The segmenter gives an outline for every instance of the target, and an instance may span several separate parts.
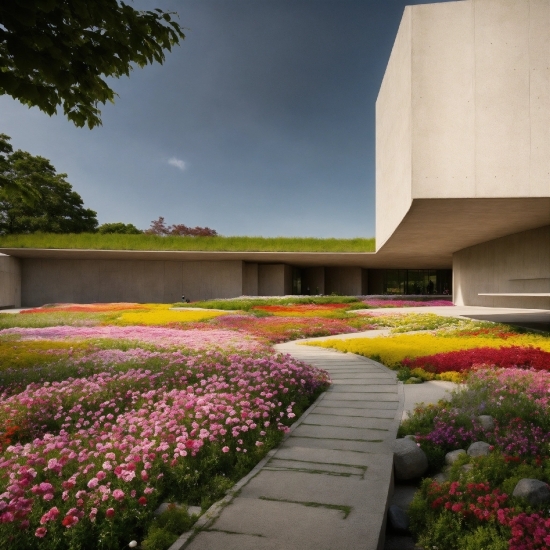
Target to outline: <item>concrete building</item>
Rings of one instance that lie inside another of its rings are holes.
[[[35,306],[50,302],[178,301],[183,293],[191,299],[224,298],[242,295],[426,293],[431,280],[435,294],[451,290],[456,304],[550,309],[550,31],[550,0],[466,0],[406,7],[376,103],[376,253],[361,254],[115,251],[3,249],[9,257],[0,258],[0,306]]]

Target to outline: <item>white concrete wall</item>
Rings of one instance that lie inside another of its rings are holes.
[[[377,249],[382,246],[400,223],[411,204],[411,199],[550,197],[550,0],[464,0],[464,1],[419,5],[406,8],[377,101]]]
[[[550,225],[538,229],[522,232],[460,250],[453,255],[453,299],[457,305],[550,309],[550,297],[517,297],[479,296],[480,293],[550,293]]]
[[[412,193],[412,157],[411,126],[412,122],[411,87],[412,80],[411,67],[411,22],[412,8],[406,7],[404,13],[376,103],[376,243],[377,251],[385,243],[410,208]]]
[[[21,275],[20,262],[18,259],[4,255],[0,255],[0,308],[21,307]]]
[[[21,286],[24,306],[38,306],[48,303],[72,302],[76,303],[111,302],[145,302],[168,303],[180,301],[183,294],[190,300],[237,297],[243,294],[243,266],[241,261],[200,261],[180,262],[176,261],[96,260],[23,259],[21,263]]]

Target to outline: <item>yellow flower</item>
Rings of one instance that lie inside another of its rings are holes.
[[[475,336],[471,337],[464,336],[456,337],[440,337],[436,335],[423,333],[424,334],[411,334],[387,337],[350,339],[346,340],[340,340],[332,339],[310,342],[304,345],[332,348],[345,352],[350,352],[380,360],[384,364],[391,367],[395,367],[405,358],[412,358],[454,351],[484,347],[496,348],[516,346],[528,346],[537,347],[545,351],[550,351],[550,338],[537,335],[524,334],[511,337],[504,340],[495,338]]]
[[[227,314],[227,312],[204,310],[172,310],[165,308],[153,308],[149,311],[142,311],[128,312],[124,313],[108,324],[125,325],[163,325],[204,321],[216,317]]]

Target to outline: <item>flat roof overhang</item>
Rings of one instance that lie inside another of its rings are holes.
[[[233,260],[264,264],[283,263],[299,267],[332,266],[353,266],[376,269],[392,268],[411,269],[450,269],[452,265],[452,254],[461,249],[511,234],[550,225],[550,197],[534,198],[458,199],[414,199],[405,217],[391,236],[376,253],[273,252],[178,251],[105,250],[69,249],[0,248],[0,252],[18,258],[73,260],[132,260],[165,261],[224,261]]]

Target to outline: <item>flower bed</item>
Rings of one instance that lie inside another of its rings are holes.
[[[466,389],[454,394],[450,402],[419,408],[400,428],[400,435],[416,434],[416,439],[427,455],[433,472],[442,466],[445,453],[457,449],[465,449],[474,441],[484,441],[491,444],[489,455],[473,458],[465,454],[447,471],[448,481],[435,481],[429,478],[424,481],[410,508],[411,526],[423,548],[444,548],[450,550],[474,550],[482,548],[493,550],[547,549],[550,545],[550,511],[543,501],[536,503],[512,494],[520,479],[536,479],[543,483],[550,483],[550,416],[547,411],[550,400],[550,372],[510,368],[506,369],[479,369],[468,376]],[[483,427],[477,417],[483,414],[493,417],[493,425]]]
[[[409,369],[421,368],[426,371],[438,374],[449,371],[460,372],[466,371],[476,364],[487,364],[501,366],[522,366],[550,370],[550,339],[541,335],[523,334],[512,334],[503,339],[487,334],[457,336],[452,333],[424,334],[406,334],[392,337],[364,338],[345,340],[326,340],[308,343],[310,345],[333,348],[342,351],[355,353],[379,360],[391,368],[405,367]],[[430,354],[425,354],[428,349]]]
[[[158,354],[148,368],[118,369],[127,359],[131,365],[135,357],[96,357],[95,367],[102,368],[98,373],[53,383],[33,384],[0,402],[2,456],[0,460],[0,545],[15,549],[40,548],[121,548],[133,539],[142,540],[153,510],[162,500],[171,498],[205,506],[216,499],[275,443],[293,420],[326,385],[328,380],[324,373],[286,357],[263,354],[235,354],[211,350],[206,352]],[[94,361],[89,357],[79,359],[89,363]]]
[[[345,312],[350,309],[350,304],[332,303],[334,304],[310,304],[286,305],[277,305],[255,306],[253,310],[265,312],[275,316],[290,317],[340,317],[344,316]]]
[[[451,300],[429,300],[425,301],[403,300],[368,299],[367,299],[362,302],[369,308],[381,308],[424,307],[441,307],[445,306],[450,307],[454,305]]]
[[[56,327],[34,328],[15,328],[3,330],[0,334],[3,338],[10,337],[20,340],[46,340],[50,341],[65,340],[95,340],[102,339],[131,341],[152,344],[159,348],[182,347],[193,350],[202,350],[213,346],[245,350],[258,349],[259,343],[250,338],[244,338],[233,331],[220,329],[204,330],[182,330],[166,327],[156,327],[130,326],[126,327],[112,326],[80,327],[58,326]]]
[[[300,318],[296,317],[266,317],[256,318],[250,315],[230,315],[228,316],[220,317],[213,322],[218,327],[235,330],[261,338],[271,343],[276,343],[303,338],[325,336],[369,330],[375,328],[370,319],[363,317],[353,317],[349,319],[338,319],[315,317]]]

